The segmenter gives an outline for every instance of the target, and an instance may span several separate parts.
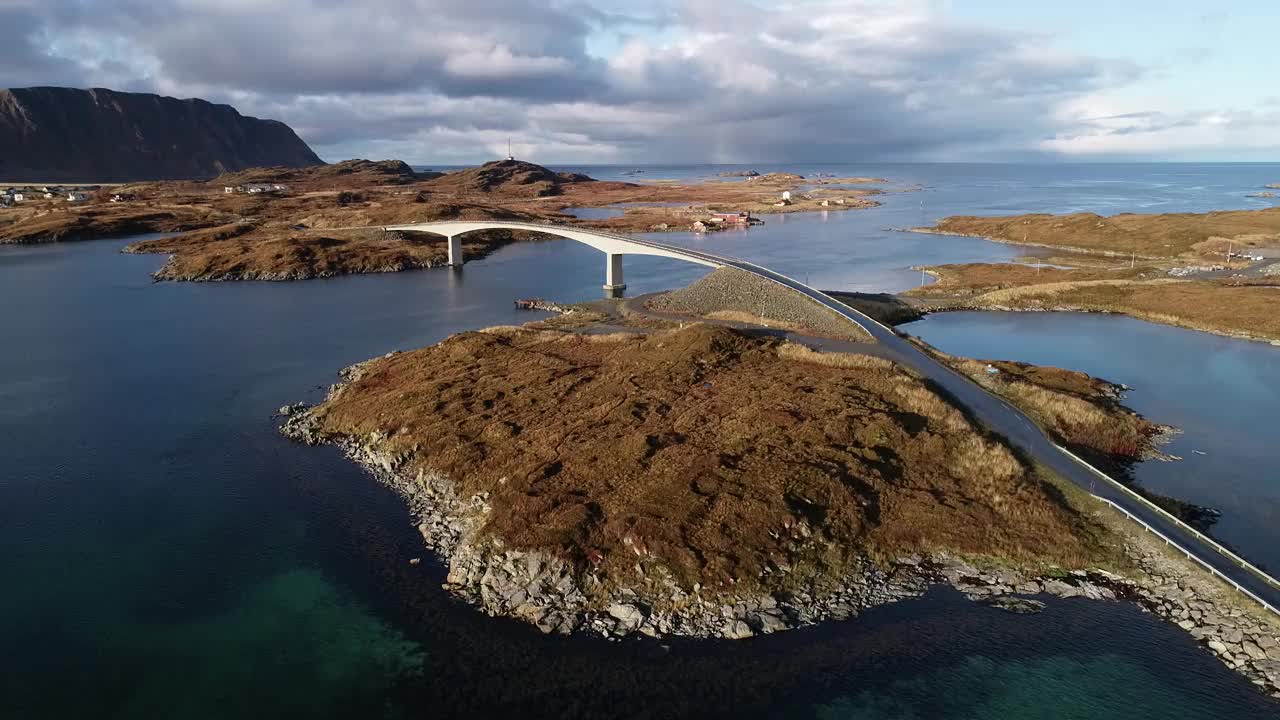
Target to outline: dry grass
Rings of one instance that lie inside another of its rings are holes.
[[[938,278],[937,282],[907,291],[904,295],[930,297],[971,297],[1003,290],[1035,286],[1044,287],[1087,282],[1125,281],[1150,277],[1163,277],[1165,272],[1148,267],[1130,268],[1080,268],[1074,269],[1052,268],[1037,268],[1015,263],[970,263],[926,267],[926,271]]]
[[[819,352],[799,343],[787,342],[778,347],[778,355],[785,359],[813,363],[830,367],[887,370],[896,369],[897,365],[886,359],[870,355],[858,353]]]
[[[742,311],[730,310],[721,310],[709,313],[702,316],[708,319],[725,321],[757,326],[763,325],[773,328],[801,334],[814,335],[822,334],[817,330],[801,323],[783,320],[766,315],[762,317],[761,315]]]
[[[1154,451],[1154,440],[1161,428],[1118,403],[1119,390],[1111,384],[1079,372],[1004,361],[988,362],[950,356],[930,348],[931,352],[984,387],[1020,408],[1065,445],[1091,450],[1118,462],[1129,462],[1147,457]],[[987,372],[988,365],[1000,372],[994,375]]]
[[[1212,281],[1161,280],[1145,282],[1104,282],[1064,284],[1047,288],[1038,286],[1000,291],[975,298],[973,304],[1040,310],[1059,309],[1122,313],[1145,320],[1198,330],[1276,340],[1280,339],[1280,314],[1277,310],[1277,294],[1272,287],[1253,285],[1234,285]]]
[[[829,574],[855,555],[885,556],[944,549],[962,554],[999,556],[1020,563],[1084,564],[1107,550],[1095,541],[1093,524],[1070,509],[998,442],[977,435],[959,412],[918,380],[877,363],[848,367],[783,358],[780,343],[713,326],[700,325],[618,343],[572,335],[547,343],[538,331],[465,333],[432,347],[374,360],[346,390],[315,410],[323,430],[362,439],[380,431],[390,451],[407,453],[409,472],[431,468],[446,473],[465,495],[486,492],[492,507],[485,530],[513,547],[555,552],[603,575],[633,574],[636,562],[666,567],[686,586],[698,581],[710,590],[760,583],[765,568],[783,562]]]
[[[1133,253],[1143,257],[1169,258],[1181,255],[1213,255],[1224,250],[1214,238],[1233,239],[1236,248],[1280,245],[1280,208],[1202,213],[1146,214],[1123,214],[1105,217],[1092,213],[1064,215],[1033,214],[1003,217],[956,216],[943,219],[935,229],[944,232],[987,237],[1007,242],[1035,244],[1127,256]]]

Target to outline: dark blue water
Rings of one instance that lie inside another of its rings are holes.
[[[985,359],[1005,359],[1075,369],[1132,387],[1124,403],[1152,419],[1183,429],[1163,450],[1184,459],[1177,462],[1144,462],[1134,469],[1135,480],[1159,493],[1220,509],[1223,514],[1213,533],[1239,549],[1244,555],[1274,570],[1280,569],[1280,478],[1275,471],[1277,458],[1275,408],[1280,407],[1280,348],[1111,315],[1064,313],[989,313],[959,312],[934,314],[903,328],[949,353]]]
[[[486,618],[449,600],[431,563],[408,565],[423,550],[401,503],[331,449],[295,446],[276,435],[273,408],[300,399],[316,399],[341,366],[392,350],[426,345],[459,330],[531,319],[510,307],[513,297],[589,298],[599,295],[603,260],[593,249],[557,242],[512,246],[459,272],[442,270],[291,283],[151,284],[147,276],[162,258],[120,255],[121,240],[0,250],[0,520],[0,718],[66,718],[623,716],[910,717],[1264,717],[1277,711],[1186,637],[1125,605],[1056,601],[1044,616],[1020,617],[973,605],[946,593],[879,611],[862,620],[743,643],[622,644],[544,638],[521,624]],[[905,254],[938,255],[1009,251],[1005,245],[876,231],[914,213],[915,194],[901,194],[877,211],[790,218],[744,234],[699,240],[798,274],[813,272],[825,285],[890,289],[911,279]],[[627,258],[629,290],[642,292],[685,284],[706,270],[665,259]],[[881,174],[913,183],[907,172],[850,168],[848,174]],[[975,209],[988,196],[971,189]]]

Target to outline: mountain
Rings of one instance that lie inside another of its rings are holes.
[[[285,123],[243,116],[232,107],[195,99],[178,99],[150,94],[120,92],[104,89],[33,87],[0,91],[0,181],[101,182],[207,178],[251,167],[270,166],[303,167],[324,163]]]

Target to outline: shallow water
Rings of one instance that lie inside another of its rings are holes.
[[[1263,343],[1228,338],[1111,315],[1071,313],[998,313],[958,312],[934,314],[902,328],[949,353],[985,359],[1015,360],[1078,370],[1132,387],[1124,403],[1156,422],[1173,425],[1183,430],[1161,449],[1184,459],[1177,462],[1145,462],[1134,468],[1135,480],[1156,492],[1222,510],[1212,533],[1270,569],[1280,569],[1280,480],[1275,471],[1278,434],[1274,414],[1280,403],[1280,349]]]
[[[544,638],[522,624],[486,618],[447,599],[433,564],[408,565],[423,550],[400,501],[330,449],[298,447],[277,435],[271,414],[280,404],[319,397],[341,367],[388,351],[423,346],[458,331],[539,317],[511,308],[515,297],[582,299],[599,296],[604,264],[598,252],[566,241],[515,245],[460,271],[440,270],[289,283],[152,284],[147,276],[163,258],[119,254],[116,240],[0,249],[0,485],[0,648],[0,717],[123,718],[453,716],[677,716],[880,717],[1123,717],[1262,717],[1277,710],[1177,631],[1125,605],[1053,600],[1046,615],[1023,618],[971,604],[948,592],[877,611],[860,620],[741,643],[673,643],[669,655],[656,644]],[[913,284],[916,258],[1002,257],[1021,252],[1007,245],[882,231],[915,213],[915,194],[901,194],[872,211],[789,217],[739,235],[658,237],[747,257],[827,287],[889,290]],[[630,293],[684,285],[706,269],[669,260],[636,257],[625,261]],[[955,179],[975,210],[1018,193],[1002,186],[995,200],[978,188],[985,178]],[[843,172],[915,180],[910,173],[858,167]]]

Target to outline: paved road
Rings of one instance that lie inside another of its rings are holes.
[[[1280,583],[1242,565],[1222,552],[1219,546],[1136,496],[1119,483],[1096,470],[1054,443],[1020,411],[967,378],[931,357],[884,325],[823,293],[793,279],[749,262],[641,240],[632,240],[682,252],[770,279],[807,296],[867,330],[882,346],[874,354],[885,356],[913,369],[938,385],[969,411],[971,416],[992,431],[1002,435],[1028,456],[1098,497],[1108,501],[1149,525],[1194,555],[1200,561],[1280,615]]]
[[[931,357],[884,325],[823,293],[793,279],[746,261],[620,234],[574,227],[575,234],[591,234],[626,243],[631,247],[619,246],[618,253],[643,252],[646,247],[661,254],[719,267],[734,267],[776,282],[808,297],[865,329],[880,343],[874,352],[912,368],[933,382],[969,411],[970,416],[991,430],[1005,437],[1025,454],[1096,496],[1113,504],[1176,543],[1197,561],[1279,615],[1280,583],[1255,568],[1251,569],[1240,559],[1218,544],[1158,509],[1134,493],[1051,442],[1041,430],[1017,409]],[[522,229],[555,234],[564,229],[551,225],[497,221],[487,222],[489,227]],[[476,226],[476,222],[446,222],[429,225]]]

